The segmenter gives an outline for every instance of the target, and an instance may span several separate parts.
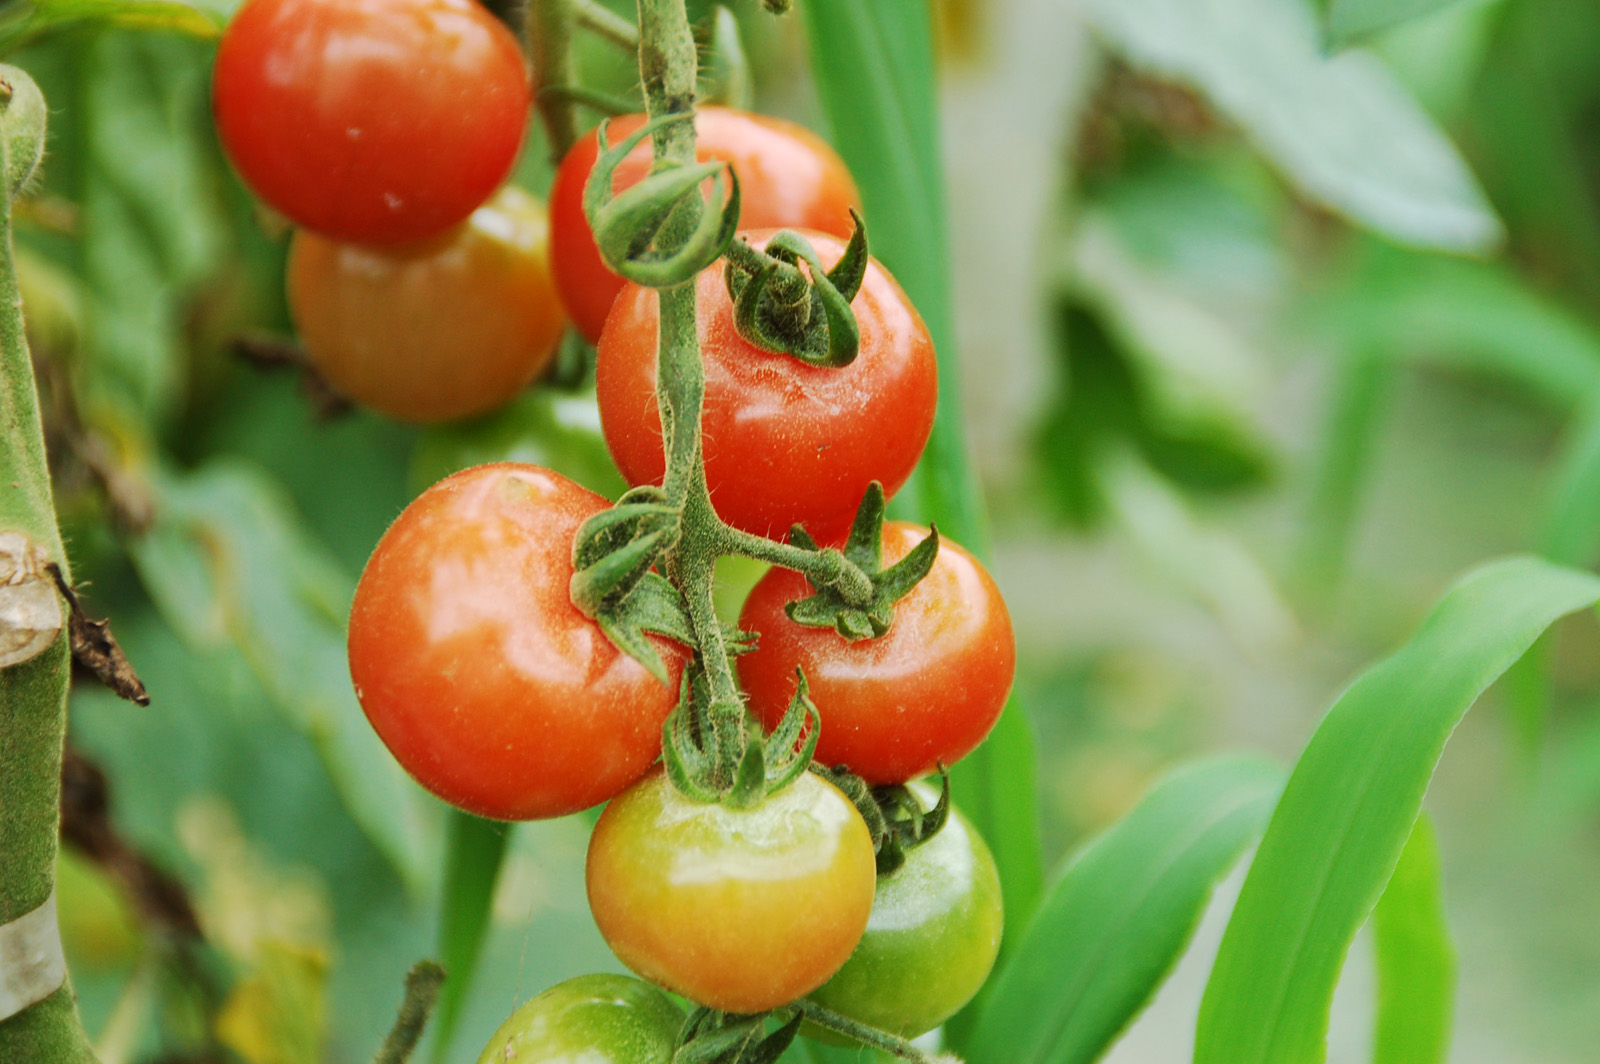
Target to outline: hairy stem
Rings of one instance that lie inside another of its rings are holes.
[[[758,536],[730,527],[725,530],[724,551],[793,570],[807,577],[815,587],[830,586],[838,588],[846,600],[854,605],[866,604],[873,598],[873,586],[866,574],[836,549],[813,551]]]
[[[407,973],[404,988],[404,998],[395,1022],[384,1043],[374,1058],[373,1064],[406,1064],[420,1039],[437,999],[440,987],[446,977],[444,969],[433,961],[425,960],[417,963]]]
[[[22,533],[66,574],[67,562],[56,523],[34,375],[25,334],[13,254],[11,207],[14,192],[26,181],[43,139],[43,102],[26,74],[12,67],[0,66],[0,263],[0,531]],[[40,656],[0,670],[0,887],[0,925],[9,923],[44,905],[53,890],[59,830],[60,786],[70,668],[66,631]],[[70,984],[64,984],[47,998],[0,1023],[0,1060],[68,1064],[96,1059],[79,1019]],[[31,102],[36,108],[37,143],[29,142],[30,118],[22,109]]]

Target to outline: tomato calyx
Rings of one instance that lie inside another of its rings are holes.
[[[865,576],[871,588],[865,596],[839,584],[818,582],[810,573],[806,574],[815,594],[787,605],[784,611],[793,622],[812,627],[833,628],[847,640],[856,641],[884,636],[893,621],[893,604],[904,596],[931,570],[938,552],[939,540],[937,529],[930,529],[929,535],[899,561],[885,570],[882,565],[882,533],[885,499],[881,483],[872,482],[862,500],[842,553],[854,571]],[[789,532],[790,543],[805,550],[818,551],[817,545],[799,525]]]
[[[941,762],[938,767],[942,784],[939,797],[932,809],[924,810],[916,796],[906,784],[871,786],[844,766],[829,766],[813,762],[810,769],[835,786],[848,797],[861,813],[874,843],[879,877],[889,875],[903,867],[910,851],[934,838],[948,822],[950,807],[949,772]]]
[[[616,274],[649,288],[670,288],[685,283],[720,258],[733,239],[739,217],[740,195],[737,175],[721,161],[678,165],[658,170],[620,194],[612,193],[612,179],[617,168],[642,139],[669,125],[693,120],[692,111],[657,116],[614,146],[607,141],[608,120],[601,122],[597,134],[600,153],[584,187],[583,208],[603,260]],[[707,179],[713,181],[709,201],[701,199],[700,186]],[[728,174],[728,197],[723,203],[723,173]]]
[[[776,354],[787,354],[809,365],[837,368],[853,363],[860,349],[860,329],[850,305],[861,288],[869,260],[865,225],[853,207],[850,212],[854,227],[843,255],[831,270],[825,270],[809,240],[792,230],[782,230],[771,238],[760,252],[742,238],[727,245],[724,279],[734,304],[734,324],[739,335],[758,348]]]
[[[767,1032],[768,1013],[759,1013],[751,1015],[726,1013],[701,1006],[692,1013],[680,1033],[678,1048],[673,1058],[673,1064],[774,1064],[794,1040],[804,1017],[798,1012],[775,1031]]]
[[[639,662],[663,683],[669,682],[667,666],[645,633],[655,633],[693,647],[697,641],[682,593],[652,568],[676,542],[679,510],[666,502],[661,489],[647,486],[630,490],[611,508],[594,515],[581,526],[573,544],[574,573],[568,588],[573,603],[586,615],[595,620],[612,643]]]
[[[662,756],[665,769],[677,790],[695,801],[720,803],[736,809],[751,809],[801,776],[809,768],[820,731],[820,714],[810,698],[804,674],[799,672],[796,692],[781,721],[764,739],[757,728],[747,727],[741,713],[717,712],[705,670],[697,663],[684,670],[679,702],[663,725]],[[744,633],[735,632],[729,646],[736,653],[754,644]]]

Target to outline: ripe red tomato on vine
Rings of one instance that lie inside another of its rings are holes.
[[[438,797],[479,816],[507,820],[546,818],[575,812],[609,799],[644,774],[659,754],[662,723],[676,700],[683,654],[667,641],[658,641],[673,681],[665,685],[613,645],[596,624],[569,601],[573,536],[583,521],[608,507],[607,500],[546,469],[511,462],[471,468],[439,482],[412,502],[381,538],[358,583],[350,617],[347,651],[357,696],[370,722],[400,764]]]
[[[368,243],[391,243],[423,239],[462,221],[507,179],[525,133],[531,89],[526,61],[514,35],[475,0],[247,0],[230,21],[219,45],[213,76],[213,110],[222,144],[243,180],[261,199],[299,225],[336,239]]]
[[[782,536],[798,522],[820,542],[843,537],[868,486],[876,479],[891,496],[910,476],[931,432],[937,399],[937,365],[931,338],[920,316],[891,276],[873,259],[852,307],[861,332],[857,359],[843,367],[815,366],[758,348],[738,334],[720,263],[698,277],[699,337],[705,369],[705,393],[702,422],[706,476],[715,510],[728,523],[757,535]],[[630,484],[660,483],[666,471],[656,390],[659,307],[657,291],[629,283],[618,297],[598,345],[597,384],[602,424],[609,449]],[[823,266],[831,269],[846,245],[828,234],[807,232]],[[764,247],[772,231],[743,233],[756,248]]]
[[[825,141],[804,127],[783,119],[710,105],[695,110],[697,156],[702,161],[718,159],[728,162],[739,178],[741,193],[741,228],[806,228],[848,238],[852,228],[850,209],[859,207],[859,195],[845,164]],[[590,343],[598,342],[606,316],[625,282],[605,265],[596,246],[582,204],[584,187],[598,157],[597,131],[591,130],[563,158],[550,191],[553,261],[557,287],[575,325]],[[635,148],[618,167],[613,178],[613,191],[619,193],[646,177],[651,165],[651,146],[648,139]],[[606,127],[612,144],[635,132],[646,121],[643,114],[616,117]]]
[[[740,628],[761,633],[756,649],[736,661],[752,710],[769,729],[778,723],[795,692],[797,666],[803,670],[822,722],[815,758],[824,764],[844,766],[873,785],[899,783],[933,772],[938,763],[953,764],[977,746],[993,727],[1008,697],[1015,670],[1015,641],[1008,612],[992,578],[975,558],[950,540],[942,538],[932,570],[894,605],[894,620],[886,635],[851,642],[832,629],[803,626],[789,619],[784,606],[812,593],[804,576],[775,567],[754,586],[740,614]],[[900,522],[886,522],[883,531],[884,565],[898,561],[926,536],[928,530]]]
[[[508,402],[551,363],[566,318],[553,288],[548,259],[548,225],[544,204],[521,190],[507,185],[460,225],[425,241],[382,247],[332,241],[306,229],[295,233],[287,270],[287,295],[296,328],[314,366],[339,393],[402,421],[432,422],[488,412]]]

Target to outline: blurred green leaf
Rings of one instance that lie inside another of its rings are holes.
[[[860,186],[872,252],[894,275],[926,321],[938,352],[940,377],[948,383],[961,378],[952,320],[946,208],[937,111],[938,96],[931,8],[924,0],[808,0],[800,6],[811,45],[810,56],[819,94],[838,147]],[[953,785],[967,814],[993,849],[1001,872],[1008,929],[1018,930],[1035,906],[1042,883],[1033,734],[1023,706],[1013,697],[987,741],[955,767]],[[981,556],[987,553],[988,530],[981,497],[970,461],[957,387],[941,387],[936,422],[915,481],[903,495],[919,499],[918,516]],[[964,1021],[958,1016],[948,1028],[958,1038]]]
[[[1278,803],[1235,907],[1201,1004],[1194,1061],[1198,1064],[1262,1064],[1281,1061],[1314,1062],[1324,1060],[1330,1003],[1342,963],[1358,927],[1367,918],[1396,866],[1446,741],[1471,704],[1557,619],[1600,601],[1600,578],[1526,556],[1491,563],[1465,576],[1448,591],[1407,646],[1363,674],[1335,703],[1305,748]]]
[[[430,825],[423,795],[391,758],[356,704],[348,669],[343,628],[354,584],[299,527],[297,515],[278,487],[252,466],[219,458],[192,474],[155,476],[156,524],[131,547],[144,586],[165,618],[194,648],[207,649],[230,641],[242,651],[281,713],[314,741],[349,812],[410,885],[418,887],[430,878]]]
[[[9,9],[0,14],[0,54],[13,51],[52,31],[89,23],[95,23],[147,30],[165,30],[205,38],[218,37],[225,22],[225,13],[210,3],[194,4],[177,0],[10,0]]]
[[[1086,1064],[1097,1059],[1151,998],[1188,943],[1216,884],[1265,824],[1284,777],[1281,768],[1263,759],[1237,756],[1200,762],[1177,771],[1154,787],[1135,809],[1077,855],[1045,897],[1024,938],[997,972],[965,1052],[969,1064]]]
[[[1386,888],[1372,914],[1378,983],[1378,1003],[1373,1064],[1442,1064],[1447,1058],[1453,1014],[1457,961],[1444,909],[1438,846],[1431,819],[1425,813],[1418,818]]]
[[[471,466],[500,461],[524,462],[548,467],[607,497],[614,499],[627,488],[608,452],[601,430],[598,411],[593,395],[566,395],[539,388],[528,391],[497,411],[469,421],[429,427],[420,434],[412,454],[409,479],[413,493],[419,493],[445,477]]]
[[[433,1059],[437,1062],[447,1061],[450,1046],[477,964],[489,925],[495,889],[510,836],[516,825],[483,819],[453,808],[448,814],[445,865],[439,906],[440,920],[438,958],[448,975],[440,993],[432,1023]]]
[[[190,41],[122,32],[100,32],[89,41],[79,60],[82,205],[80,267],[83,283],[83,372],[79,374],[79,398],[91,420],[130,420],[136,425],[160,424],[181,401],[186,364],[183,299],[213,264],[221,247],[223,219],[215,189],[216,161],[204,148],[203,136],[209,122],[209,91],[204,49]]]
[[[1334,47],[1344,47],[1377,31],[1429,13],[1465,0],[1317,0],[1324,22],[1328,43]]]
[[[1195,86],[1217,108],[1236,122],[1305,194],[1357,222],[1407,244],[1473,252],[1489,250],[1502,238],[1501,224],[1454,146],[1375,57],[1355,51],[1329,58],[1320,55],[1313,12],[1303,0],[1089,0],[1087,13],[1109,47],[1136,67]]]

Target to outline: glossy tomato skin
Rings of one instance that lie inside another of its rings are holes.
[[[213,111],[224,148],[243,179],[260,198],[298,224],[338,240],[387,243],[425,239],[463,220],[507,179],[525,132],[531,88],[523,55],[514,36],[475,0],[248,0],[233,17],[219,45],[213,77]]]
[[[808,994],[842,966],[861,937],[872,906],[875,871],[873,844],[858,811],[837,789],[810,772],[751,811],[686,799],[658,769],[610,802],[590,839],[586,874],[589,903],[599,929],[617,956],[637,973],[700,1004],[727,1011],[749,1014],[777,1007]]]
[[[560,816],[603,802],[639,778],[659,754],[659,730],[677,695],[677,679],[665,686],[611,644],[596,624],[573,607],[568,596],[573,535],[584,520],[608,506],[607,501],[553,472],[536,466],[504,463],[474,467],[443,480],[413,501],[381,538],[358,583],[350,616],[348,651],[355,690],[368,719],[400,764],[428,790],[460,808],[492,819],[515,820]],[[675,675],[683,661],[674,644],[657,643]]]
[[[553,289],[548,260],[548,226],[543,204],[517,188],[505,187],[460,225],[426,241],[381,247],[333,241],[307,230],[297,231],[290,250],[287,283],[291,313],[307,353],[322,375],[340,394],[402,421],[428,423],[485,413],[510,401],[551,363],[566,319]]]
[[[677,1034],[686,1016],[662,991],[631,977],[613,974],[592,974],[575,977],[544,991],[519,1007],[494,1034],[481,1054],[478,1064],[508,1064],[519,1061],[541,1064],[670,1064],[675,1050]]]
[[[741,185],[741,228],[808,228],[848,238],[852,228],[850,208],[859,208],[859,194],[843,162],[828,144],[805,127],[776,118],[711,105],[696,110],[697,157],[704,162],[715,158],[730,163]],[[603,263],[582,208],[583,188],[598,156],[597,130],[591,130],[574,145],[559,167],[551,189],[553,252],[558,288],[576,326],[592,344],[597,342],[609,308],[625,282]],[[652,162],[648,138],[629,154],[613,176],[613,190],[619,193],[644,178]],[[638,129],[644,120],[643,114],[615,117],[607,126],[608,140],[613,145]]]
[[[938,762],[952,765],[982,741],[997,720],[1011,688],[1015,667],[1015,642],[1009,615],[996,585],[978,561],[952,541],[942,538],[932,571],[894,606],[894,621],[881,638],[850,642],[833,630],[797,625],[784,614],[785,605],[812,593],[804,578],[788,570],[773,569],[753,588],[741,612],[740,628],[760,633],[757,649],[736,662],[752,711],[770,728],[777,725],[794,694],[796,666],[803,669],[822,722],[815,759],[828,765],[844,765],[873,785],[904,782],[933,772]],[[899,560],[928,533],[923,527],[888,521],[883,532],[884,565]]]
[[[730,524],[756,534],[781,537],[797,522],[820,541],[843,537],[869,484],[876,479],[891,496],[912,473],[930,434],[937,401],[937,361],[926,326],[891,276],[873,259],[852,306],[861,330],[860,354],[851,364],[838,368],[810,366],[788,355],[765,352],[738,336],[720,262],[698,277],[699,335],[705,369],[703,441],[707,480],[717,513]],[[660,483],[665,470],[655,386],[659,306],[656,291],[629,283],[616,300],[599,345],[597,385],[603,428],[612,455],[630,484]],[[832,267],[845,245],[830,235],[807,232],[824,266]],[[753,245],[762,248],[772,231],[745,233]]]
[[[1001,886],[991,852],[967,819],[953,808],[945,827],[929,841],[909,851],[905,864],[892,874],[880,878],[868,927],[850,959],[830,980],[809,996],[817,1003],[867,1025],[910,1039],[934,1028],[969,1002],[985,982],[997,956],[1003,925]],[[933,807],[938,796],[934,789],[920,782],[911,787],[925,810]]]

